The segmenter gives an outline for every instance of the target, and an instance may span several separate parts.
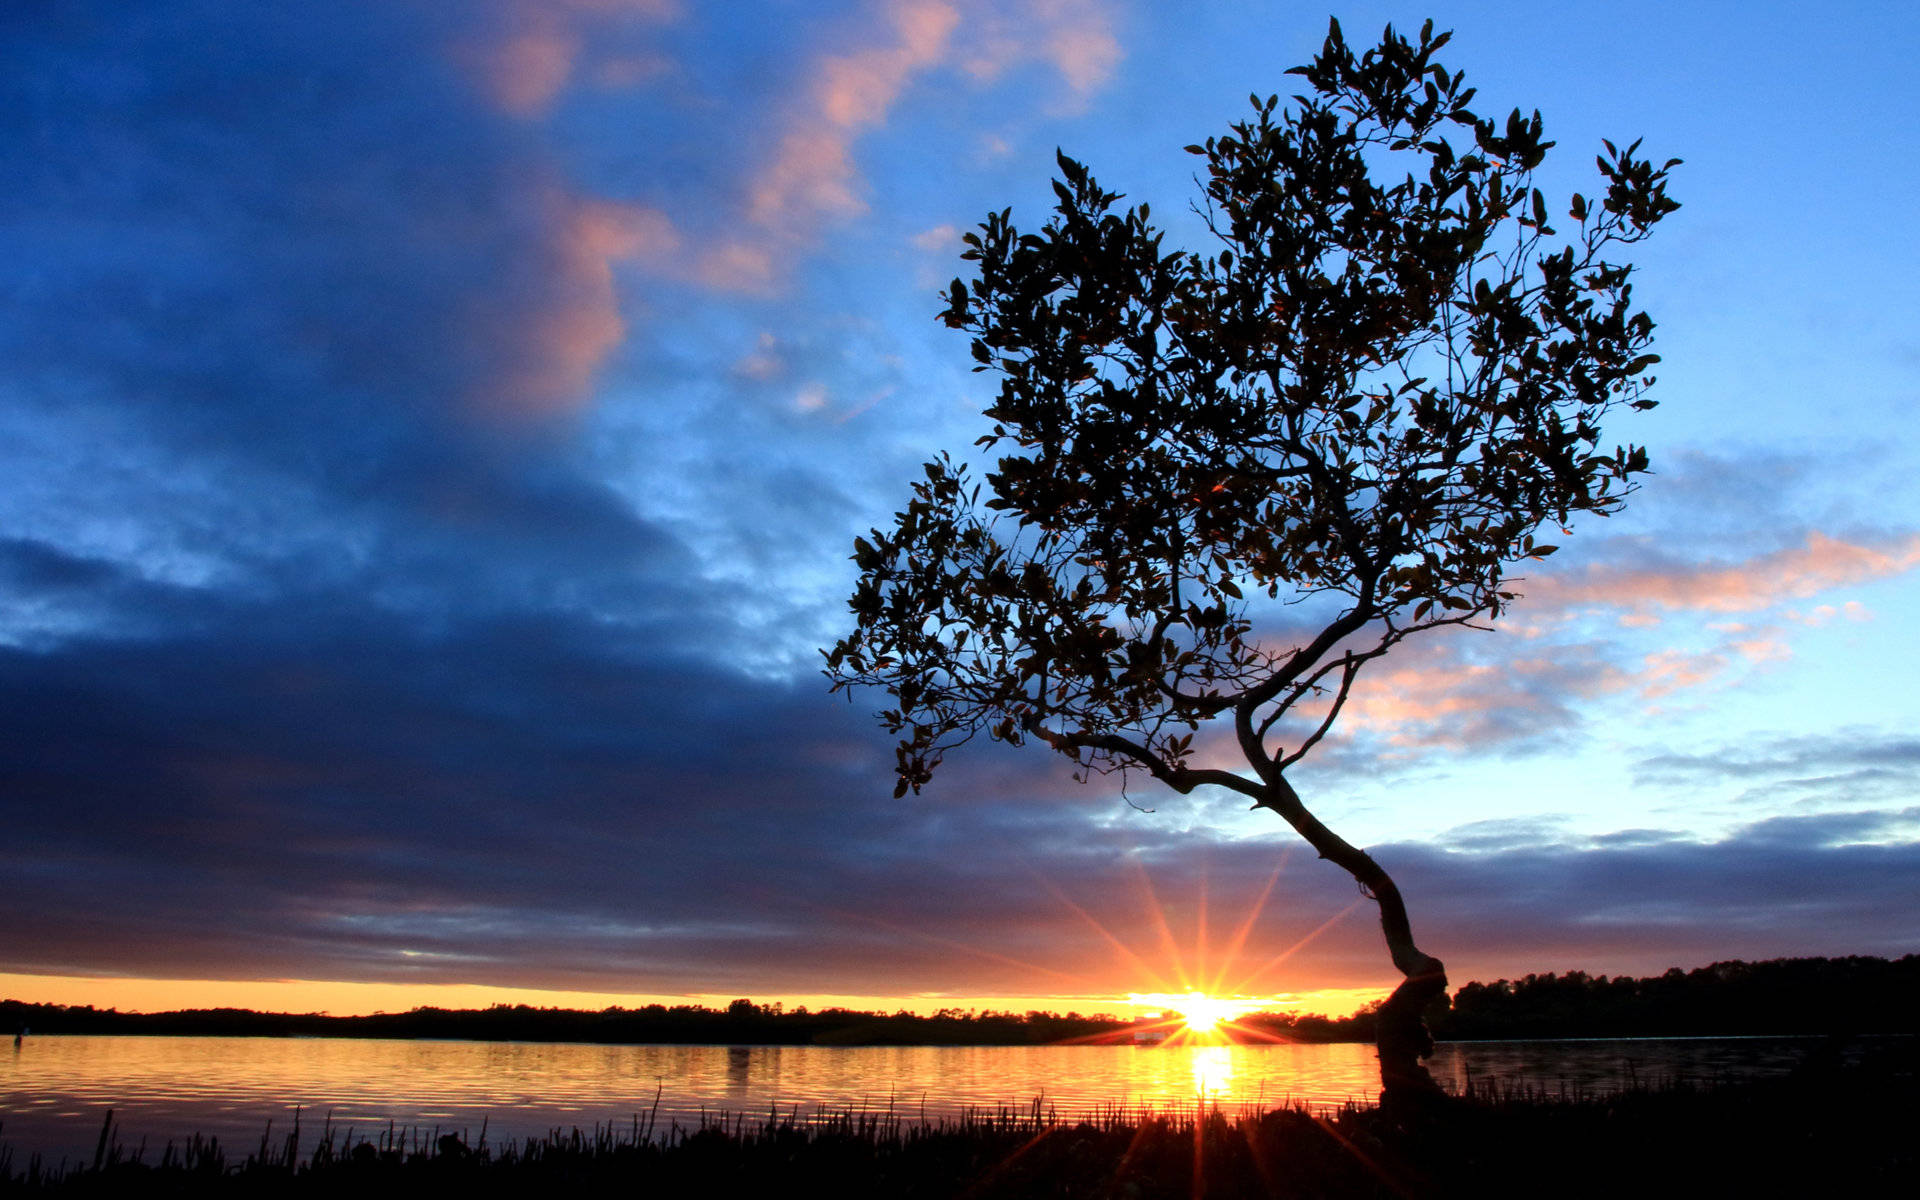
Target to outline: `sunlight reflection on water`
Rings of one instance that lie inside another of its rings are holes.
[[[1234,1064],[1230,1046],[1199,1046],[1187,1049],[1171,1048],[1175,1054],[1184,1053],[1189,1054],[1192,1079],[1191,1096],[1217,1101],[1231,1098]]]
[[[1378,1086],[1374,1051],[1365,1045],[933,1047],[617,1046],[498,1042],[35,1035],[17,1052],[0,1051],[0,1143],[14,1148],[17,1164],[36,1151],[50,1159],[90,1157],[104,1110],[111,1106],[123,1146],[159,1148],[197,1132],[237,1148],[257,1145],[268,1119],[284,1134],[299,1107],[304,1128],[317,1131],[323,1120],[365,1137],[394,1126],[479,1133],[484,1120],[491,1143],[609,1121],[624,1126],[658,1106],[660,1129],[720,1113],[812,1117],[824,1110],[888,1111],[912,1120],[1004,1106],[1025,1109],[1037,1098],[1067,1119],[1114,1108],[1178,1109],[1201,1098],[1231,1110],[1297,1101],[1322,1107],[1373,1098]],[[1467,1076],[1556,1090],[1600,1091],[1678,1076],[1702,1079],[1788,1070],[1806,1052],[1806,1039],[1444,1044],[1432,1063],[1437,1078],[1456,1091]]]

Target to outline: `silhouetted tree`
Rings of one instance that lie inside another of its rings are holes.
[[[834,688],[877,684],[897,701],[880,719],[899,741],[897,795],[925,784],[946,751],[982,733],[1017,745],[1035,739],[1091,772],[1142,770],[1179,792],[1218,786],[1275,812],[1378,902],[1390,958],[1406,979],[1382,1010],[1378,1045],[1388,1094],[1431,1089],[1420,1010],[1446,987],[1442,963],[1416,945],[1399,889],[1377,862],[1306,809],[1288,773],[1331,728],[1360,670],[1414,633],[1496,617],[1512,599],[1508,567],[1553,551],[1535,533],[1620,506],[1647,460],[1640,447],[1601,448],[1601,417],[1619,407],[1644,408],[1652,321],[1630,304],[1629,266],[1607,258],[1678,206],[1664,195],[1667,170],[1606,142],[1598,197],[1573,196],[1562,236],[1532,178],[1549,147],[1538,113],[1495,122],[1472,111],[1473,90],[1433,59],[1448,34],[1396,35],[1356,56],[1334,22],[1292,105],[1254,98],[1252,117],[1190,152],[1205,164],[1199,213],[1216,244],[1211,253],[1168,252],[1145,204],[1120,212],[1082,164],[1060,154],[1056,214],[1038,233],[1022,233],[1003,210],[965,240],[978,277],[952,282],[944,323],[969,333],[977,369],[1001,376],[983,446],[1001,455],[981,486],[944,454],[931,462],[893,526],[856,541],[855,630],[826,653]],[[1195,747],[1195,732],[1217,721],[1230,736]]]

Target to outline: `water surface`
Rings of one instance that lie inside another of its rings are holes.
[[[327,1122],[365,1138],[393,1126],[478,1136],[484,1123],[490,1143],[611,1122],[623,1127],[654,1113],[659,1127],[691,1124],[718,1113],[817,1117],[823,1112],[891,1112],[916,1120],[1004,1106],[1027,1108],[1035,1099],[1067,1119],[1117,1107],[1171,1109],[1201,1101],[1230,1109],[1295,1101],[1323,1107],[1373,1098],[1379,1086],[1373,1049],[1368,1045],[931,1047],[636,1046],[419,1040],[107,1036],[30,1036],[18,1051],[0,1049],[0,1146],[12,1147],[18,1167],[29,1153],[90,1160],[105,1110],[111,1107],[123,1146],[147,1145],[150,1162],[166,1143],[205,1133],[238,1150],[257,1145],[269,1120],[284,1135],[299,1108],[304,1132]],[[1491,1083],[1544,1090],[1598,1092],[1667,1079],[1710,1081],[1790,1070],[1818,1042],[1808,1039],[1676,1039],[1660,1040],[1443,1044],[1430,1064],[1437,1079],[1452,1090]]]

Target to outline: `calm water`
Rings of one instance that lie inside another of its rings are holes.
[[[915,1119],[1007,1105],[1023,1108],[1038,1098],[1067,1118],[1114,1107],[1173,1108],[1203,1097],[1228,1109],[1296,1101],[1329,1106],[1374,1096],[1378,1086],[1374,1051],[1366,1045],[941,1047],[610,1046],[495,1042],[104,1036],[30,1036],[18,1051],[0,1045],[0,1146],[12,1147],[17,1167],[36,1151],[49,1160],[91,1158],[104,1111],[111,1107],[123,1146],[147,1145],[150,1162],[166,1142],[202,1132],[240,1150],[257,1144],[270,1118],[278,1138],[301,1108],[303,1129],[317,1129],[325,1117],[363,1137],[396,1126],[478,1134],[484,1119],[490,1143],[643,1116],[659,1101],[659,1128],[719,1112],[816,1116],[825,1111],[893,1111]],[[1430,1063],[1437,1079],[1456,1091],[1466,1078],[1589,1092],[1673,1077],[1709,1080],[1786,1071],[1817,1043],[1806,1039],[1685,1039],[1664,1040],[1446,1044]]]

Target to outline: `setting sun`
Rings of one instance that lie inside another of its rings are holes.
[[[1195,1033],[1204,1034],[1214,1032],[1218,1025],[1238,1014],[1237,1005],[1196,992],[1191,992],[1179,1001],[1186,1028]]]
[[[1167,1019],[1160,1028],[1175,1034],[1177,1041],[1181,1035],[1206,1039],[1225,1033],[1222,1027],[1257,1005],[1245,999],[1231,999],[1208,995],[1196,989],[1181,993],[1134,993],[1129,998],[1134,1004],[1152,1004],[1164,1010]]]

